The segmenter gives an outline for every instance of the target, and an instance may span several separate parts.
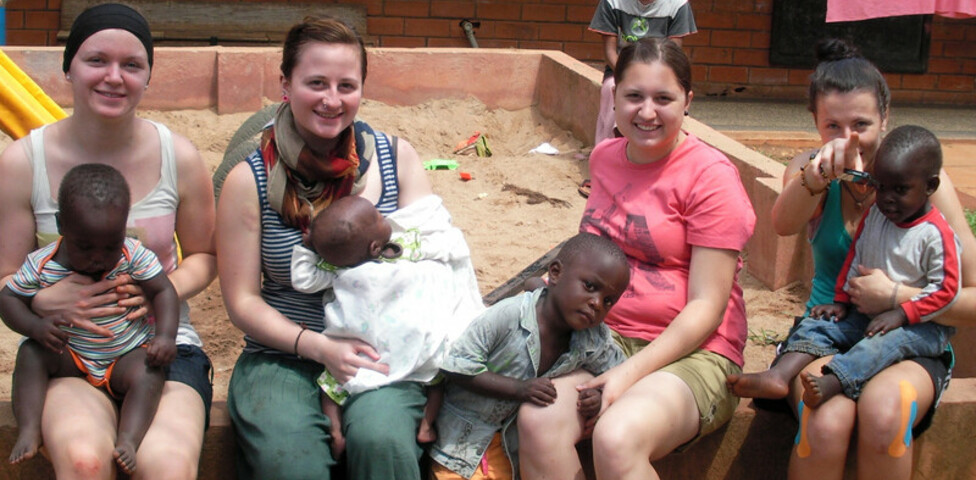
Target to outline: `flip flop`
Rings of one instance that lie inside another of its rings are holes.
[[[589,197],[591,188],[591,179],[585,179],[579,184],[578,191],[582,197],[587,198]]]

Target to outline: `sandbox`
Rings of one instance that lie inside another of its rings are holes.
[[[597,110],[601,73],[559,52],[514,50],[428,49],[372,49],[361,116],[379,129],[402,136],[416,146],[423,160],[443,156],[458,159],[462,168],[475,178],[463,183],[454,171],[429,172],[436,192],[441,194],[471,244],[483,293],[574,232],[584,201],[574,187],[586,174],[586,158]],[[214,140],[208,130],[240,124],[251,112],[280,97],[277,48],[201,48],[158,48],[151,86],[141,104],[148,116],[173,126],[187,116],[187,132],[213,169],[227,140]],[[755,233],[744,253],[749,276],[744,279],[751,326],[756,332],[784,324],[798,311],[803,288],[795,284],[810,277],[809,253],[802,237],[777,237],[769,225],[770,209],[778,193],[783,166],[689,117],[684,128],[725,152],[735,162],[758,217]],[[744,401],[731,425],[684,454],[669,457],[660,463],[661,474],[675,478],[783,478],[795,424],[788,414],[757,411]],[[915,450],[917,471],[929,478],[972,478],[976,473],[976,460],[971,458],[972,436],[958,427],[976,420],[976,380],[972,379],[976,364],[971,355],[963,355],[932,432],[924,436]],[[198,328],[203,328],[199,316],[212,317],[211,328],[232,332],[229,340],[209,332],[204,339],[215,364],[218,386],[225,382],[239,347],[239,336],[228,327],[216,283],[194,300]],[[61,48],[7,48],[3,50],[61,105],[71,107],[70,92],[60,69]],[[212,425],[207,435],[200,473],[201,478],[231,478],[233,439],[219,392]],[[499,148],[492,159],[450,156],[451,146],[469,135],[479,129]],[[0,468],[0,479],[51,477],[48,464],[40,459],[17,468]],[[15,428],[7,402],[0,407],[0,452],[11,444]],[[746,370],[764,369],[772,347],[750,345],[753,354]],[[527,151],[545,140],[561,150],[557,156],[527,155]],[[430,128],[431,118],[449,117],[455,125]],[[217,360],[218,349],[235,353]],[[12,352],[3,352],[2,358],[12,359]],[[530,128],[509,128],[522,123]]]

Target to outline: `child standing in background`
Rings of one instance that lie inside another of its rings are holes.
[[[588,233],[581,233],[568,240],[548,269],[548,286],[501,301],[474,320],[452,347],[442,367],[447,377],[444,404],[437,418],[438,437],[430,453],[434,461],[433,476],[438,479],[516,479],[518,470],[516,417],[520,404],[528,402],[545,407],[555,401],[556,391],[550,379],[582,367],[597,375],[623,362],[624,357],[602,320],[627,288],[630,276],[627,260],[620,248],[608,239]],[[579,392],[578,411],[585,418],[595,417],[601,407],[601,393],[597,388]]]

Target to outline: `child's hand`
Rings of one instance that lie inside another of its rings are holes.
[[[823,320],[830,320],[836,322],[846,317],[847,311],[846,305],[834,303],[835,304],[829,304],[817,305],[811,308],[810,316],[813,318],[817,318]]]
[[[897,308],[877,315],[869,324],[864,334],[870,337],[878,333],[883,335],[908,323],[907,317],[901,308]]]
[[[587,419],[595,416],[600,412],[602,397],[602,392],[596,388],[589,388],[581,391],[579,393],[577,404],[578,413],[584,418]]]
[[[65,319],[59,314],[42,317],[33,330],[28,336],[50,350],[61,354],[68,341],[69,335],[60,327],[71,326],[71,322]]]
[[[157,337],[149,341],[147,349],[147,359],[149,366],[156,367],[163,367],[169,365],[175,358],[177,350],[175,340],[170,338]]]
[[[556,390],[550,379],[546,378],[533,378],[522,382],[519,390],[519,397],[522,402],[530,402],[539,406],[547,406],[555,402],[557,394]]]

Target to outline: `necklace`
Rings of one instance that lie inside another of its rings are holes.
[[[865,200],[866,201],[871,197],[874,192],[872,188],[868,187],[864,187],[864,192],[863,196],[859,197],[855,194],[852,188],[850,187],[849,182],[842,181],[838,183],[840,183],[842,187],[850,196],[854,201],[858,209],[863,209]]]

